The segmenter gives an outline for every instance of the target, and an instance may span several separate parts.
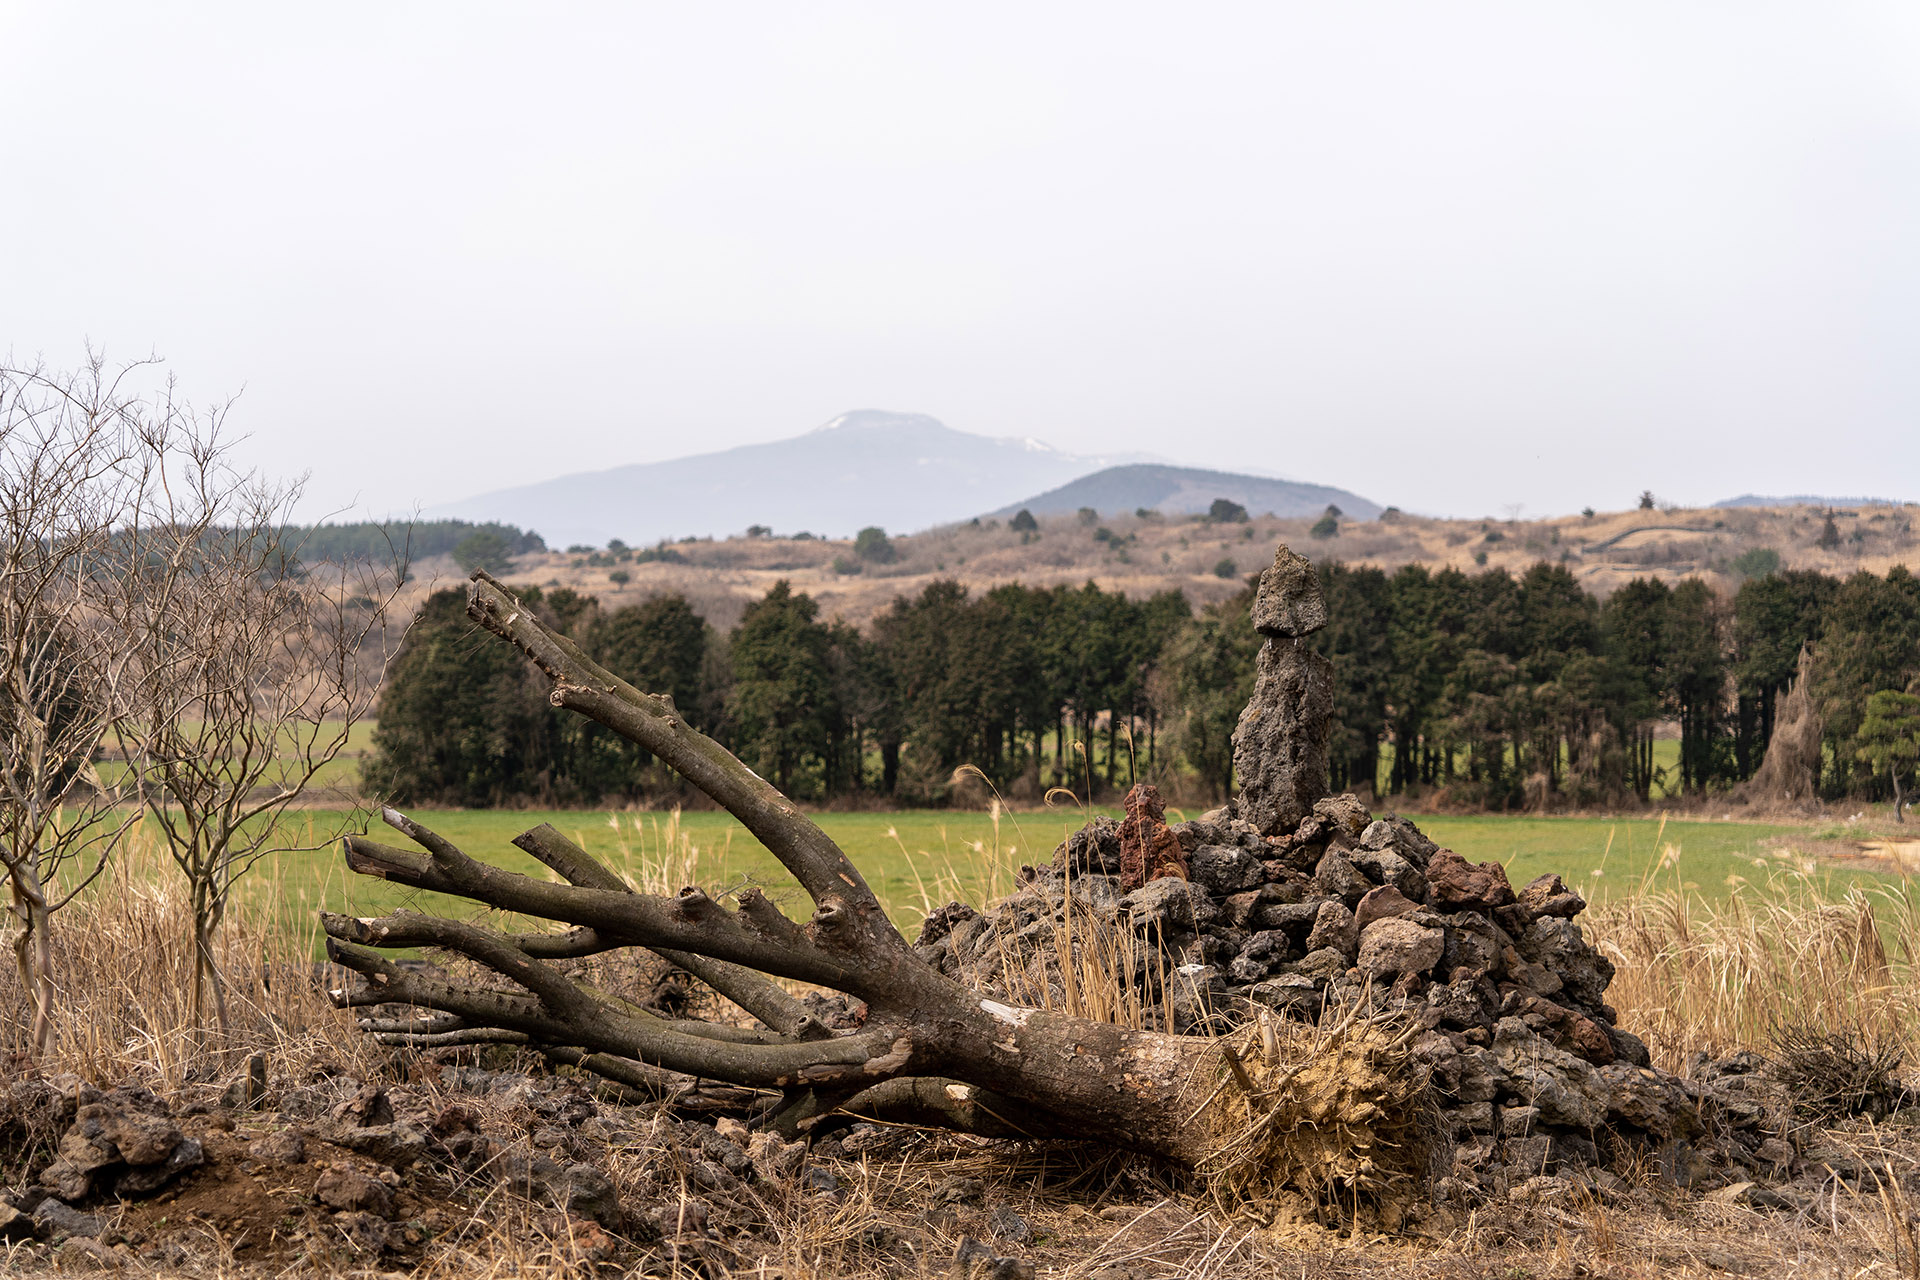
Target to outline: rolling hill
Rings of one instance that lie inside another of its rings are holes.
[[[1133,464],[1110,467],[994,511],[993,515],[1006,516],[1024,508],[1036,516],[1070,514],[1089,507],[1104,516],[1126,514],[1142,509],[1158,511],[1167,516],[1205,513],[1216,499],[1225,498],[1240,504],[1255,516],[1269,514],[1284,518],[1317,517],[1331,504],[1351,519],[1372,520],[1381,515],[1381,506],[1349,491],[1328,486],[1241,474],[1155,464]]]

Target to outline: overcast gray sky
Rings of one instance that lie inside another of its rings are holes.
[[[1642,487],[1690,503],[1752,491],[1920,495],[1920,6],[1844,4],[791,5],[25,5],[0,0],[0,352],[72,365],[89,339],[117,357],[159,351],[198,399],[234,393],[251,458],[277,473],[311,470],[309,508],[403,509],[560,474],[788,436],[859,406],[931,413],[963,431],[1039,437],[1067,451],[1148,450],[1197,466],[1257,468],[1440,514],[1551,513],[1628,505]]]

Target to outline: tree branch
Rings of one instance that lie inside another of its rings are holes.
[[[728,810],[783,863],[817,904],[839,899],[861,918],[869,940],[906,950],[906,943],[890,925],[874,893],[837,845],[779,792],[714,741],[687,724],[668,697],[643,694],[593,661],[565,638],[550,631],[496,580],[483,571],[476,573],[469,589],[468,614],[475,622],[517,646],[552,680],[552,704],[581,712],[657,756]]]
[[[370,921],[324,913],[330,960],[369,978],[365,988],[335,993],[335,1002],[348,1007],[400,1002],[453,1013],[475,1022],[527,1034],[540,1043],[574,1045],[693,1075],[754,1087],[782,1088],[811,1084],[864,1085],[907,1069],[914,1061],[915,1041],[907,1027],[873,1027],[850,1036],[802,1043],[739,1043],[712,1038],[714,1024],[699,1024],[707,1034],[696,1035],[658,1019],[636,1016],[596,1000],[563,978],[512,949],[498,936],[474,938],[484,931],[427,916]],[[537,992],[537,997],[461,987],[401,969],[358,942],[389,946],[433,945],[459,949]]]

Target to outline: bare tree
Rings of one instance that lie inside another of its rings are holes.
[[[389,809],[385,820],[419,846],[419,852],[352,835],[344,841],[348,865],[357,872],[570,926],[562,932],[515,933],[408,911],[371,919],[324,914],[331,958],[367,979],[335,996],[344,1005],[410,1004],[440,1013],[425,1019],[371,1017],[369,1028],[394,1044],[518,1042],[640,1088],[658,1087],[666,1071],[786,1094],[773,1128],[799,1134],[829,1113],[878,1116],[997,1136],[1071,1136],[1098,1140],[1198,1167],[1228,1151],[1249,1152],[1240,1169],[1256,1180],[1278,1173],[1268,1136],[1293,1102],[1296,1073],[1333,1070],[1344,1088],[1367,1074],[1322,1041],[1318,1060],[1263,1051],[1273,1026],[1250,1042],[1163,1034],[987,999],[917,957],[861,874],[834,842],[766,781],[685,721],[670,698],[641,692],[593,662],[483,572],[470,587],[468,616],[520,649],[550,681],[553,704],[586,715],[652,752],[729,810],[782,862],[814,904],[809,920],[794,921],[756,887],[739,890],[732,909],[691,886],[671,896],[640,893],[546,824],[513,842],[558,874],[558,881],[507,873],[477,861],[425,826]],[[581,980],[581,959],[631,945],[649,948],[682,967],[764,1023],[764,1030],[658,1016]],[[431,947],[459,954],[511,981],[513,987],[465,984],[394,965],[372,948]],[[865,1020],[852,1030],[829,1032],[774,978],[816,984],[865,1002]],[[1379,1039],[1351,1052],[1390,1056],[1389,1033],[1376,1027]]]
[[[406,575],[403,554],[387,562],[304,566],[287,522],[300,488],[274,485],[234,468],[217,411],[190,437],[150,442],[158,482],[137,526],[127,532],[140,548],[140,562],[109,602],[130,657],[129,697],[114,729],[137,793],[189,887],[194,932],[191,1012],[196,1027],[205,1030],[207,1003],[222,1034],[230,1027],[225,985],[214,944],[237,881],[267,855],[288,847],[282,817],[340,755],[369,706],[378,679],[361,664],[362,650],[384,625],[386,606]]]
[[[131,546],[121,533],[149,494],[153,477],[147,443],[177,431],[180,419],[167,398],[152,403],[130,390],[144,368],[138,363],[111,373],[96,354],[81,371],[68,375],[0,366],[0,847],[18,931],[12,943],[24,987],[34,1000],[30,1046],[37,1055],[48,1048],[55,991],[50,918],[104,870],[114,849],[139,815],[120,806],[120,777],[104,777],[95,760],[129,678],[130,655],[123,634],[106,622],[100,600],[124,580]]]

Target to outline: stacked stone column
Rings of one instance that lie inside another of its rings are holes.
[[[1307,637],[1327,624],[1327,612],[1316,572],[1310,562],[1283,545],[1278,548],[1273,565],[1262,574],[1252,613],[1254,628],[1266,638],[1257,657],[1255,688],[1234,732],[1234,766],[1240,789],[1235,805],[1236,816],[1254,826],[1263,836],[1292,831],[1328,792],[1327,744],[1332,706],[1331,662],[1311,648]]]

